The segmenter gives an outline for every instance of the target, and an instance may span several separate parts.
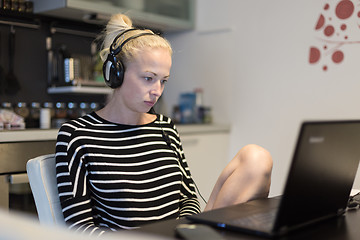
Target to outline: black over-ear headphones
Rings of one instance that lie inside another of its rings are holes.
[[[148,35],[154,35],[153,33],[147,32],[141,33],[130,37],[125,40],[118,46],[117,42],[120,37],[124,36],[124,34],[130,31],[139,30],[135,28],[131,28],[131,29],[126,30],[121,33],[117,36],[115,38],[110,46],[110,48],[108,56],[103,65],[103,74],[105,81],[105,82],[109,87],[113,88],[117,88],[121,86],[123,81],[125,69],[123,64],[121,60],[116,57],[121,51],[124,45],[131,40],[141,36]]]

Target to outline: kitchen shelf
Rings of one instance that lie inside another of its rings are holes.
[[[49,94],[60,94],[64,93],[75,94],[95,94],[104,95],[112,93],[112,89],[111,88],[103,87],[94,87],[74,86],[64,86],[62,87],[51,87],[47,90]]]

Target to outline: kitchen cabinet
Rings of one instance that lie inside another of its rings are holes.
[[[34,157],[55,152],[56,136],[56,131],[50,130],[46,130],[42,131],[38,130],[13,130],[11,131],[0,131],[0,193],[0,207],[6,210],[13,211],[36,214],[35,206],[26,174],[26,164],[28,160]]]
[[[176,31],[193,29],[194,25],[195,0],[106,0],[102,1],[94,0],[34,0],[34,13],[39,14],[75,20],[85,21],[90,23],[103,24],[107,22],[112,14],[121,13],[125,13],[130,17],[131,17],[135,25],[168,32],[169,31]]]
[[[212,190],[220,174],[229,161],[229,145],[230,127],[227,125],[191,125],[189,126],[179,127],[179,131],[181,138],[185,155],[193,178],[197,185],[202,196],[208,201]],[[198,194],[201,208],[203,210],[206,204]]]

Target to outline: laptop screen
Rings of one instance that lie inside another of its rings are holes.
[[[298,225],[306,224],[310,221],[316,221],[329,216],[342,214],[346,208],[348,199],[357,170],[360,157],[360,121],[342,121],[337,122],[307,122],[302,125],[296,148],[281,202],[277,220],[275,226],[278,230],[283,231]]]

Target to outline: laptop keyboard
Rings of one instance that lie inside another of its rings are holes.
[[[275,218],[277,212],[276,209],[274,209],[267,212],[263,212],[254,214],[249,216],[231,220],[230,223],[236,225],[240,225],[246,227],[250,227],[262,229],[268,229],[272,228]]]

